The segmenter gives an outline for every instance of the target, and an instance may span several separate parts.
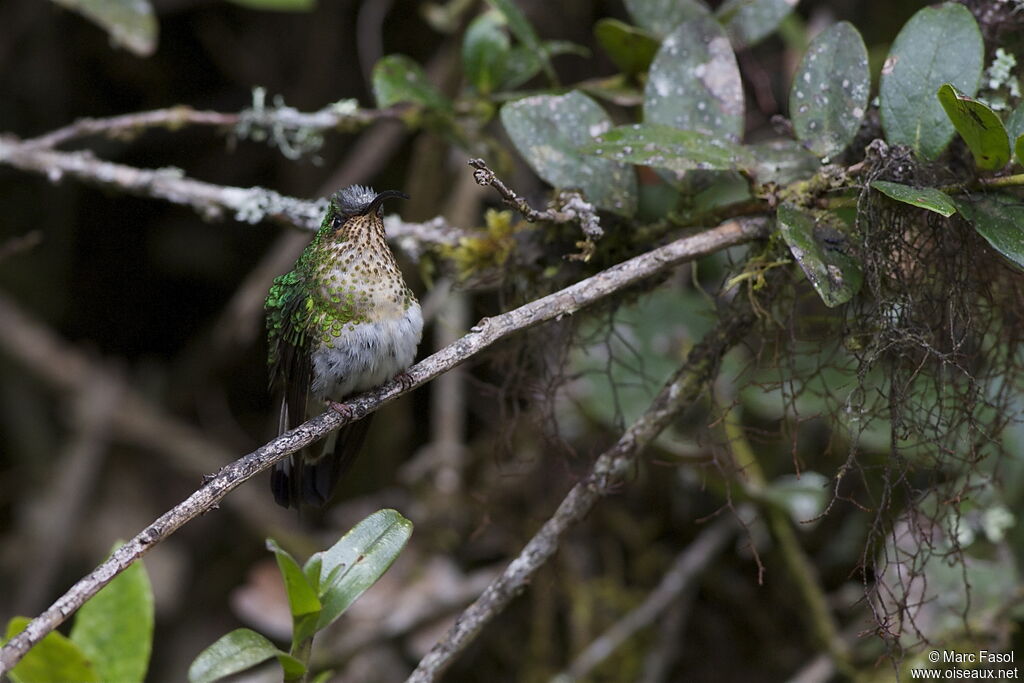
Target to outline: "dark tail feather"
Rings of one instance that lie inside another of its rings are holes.
[[[369,428],[373,414],[343,427],[336,434],[328,438],[319,456],[313,456],[309,448],[275,465],[270,479],[275,501],[284,507],[299,507],[301,503],[321,507],[330,499],[338,482],[351,467],[362,446]]]

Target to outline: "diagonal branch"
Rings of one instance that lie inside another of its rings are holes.
[[[408,678],[406,683],[426,683],[436,680],[492,619],[502,612],[513,599],[524,590],[533,576],[557,550],[562,535],[582,520],[602,497],[612,492],[633,467],[638,456],[680,412],[691,405],[705,392],[717,373],[721,360],[754,326],[756,319],[751,297],[740,296],[720,315],[718,324],[690,351],[685,362],[667,382],[648,408],[624,433],[615,445],[598,457],[590,473],[570,490],[553,515],[531,539],[519,554],[473,604],[462,613],[451,628],[431,649]]]
[[[766,218],[753,218],[742,221],[731,221],[706,232],[686,237],[621,263],[566,288],[479,323],[471,332],[411,368],[406,382],[392,381],[347,402],[353,412],[348,418],[329,410],[221,469],[188,498],[174,507],[113,553],[109,559],[79,581],[0,650],[0,674],[10,670],[33,645],[58,626],[119,573],[190,520],[214,508],[225,495],[271,465],[350,421],[359,419],[402,394],[434,378],[473,357],[505,337],[550,320],[570,314],[678,264],[741,243],[767,236],[768,222]],[[611,481],[624,463],[631,462],[637,446],[645,444],[652,434],[661,430],[675,411],[670,408],[680,400],[675,392],[687,388],[673,383],[669,394],[658,397],[668,404],[623,436],[626,448],[600,460],[587,486]],[[695,390],[685,379],[696,380],[692,366],[676,380]]]

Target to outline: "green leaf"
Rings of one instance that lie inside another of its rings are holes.
[[[819,157],[829,157],[842,151],[855,137],[866,111],[870,88],[867,51],[859,32],[846,21],[831,26],[816,37],[802,59],[795,75],[790,94],[789,107],[796,135]]]
[[[286,587],[293,624],[293,643],[298,644],[315,635],[317,623],[322,607],[316,590],[294,558],[284,550],[272,539],[267,539],[267,548],[274,553]]]
[[[158,38],[158,24],[150,0],[54,0],[54,2],[80,14],[101,27],[108,33],[113,43],[122,47],[139,56],[150,56],[155,52]]]
[[[627,10],[638,26],[655,35],[661,37],[669,33],[680,23],[709,15],[710,11],[704,3],[697,0],[624,0]]]
[[[66,683],[70,681],[85,683],[97,683],[101,680],[93,665],[79,646],[59,632],[52,631],[26,653],[20,661],[8,674],[13,683]],[[4,643],[25,629],[31,620],[25,617],[14,617],[8,623]]]
[[[682,23],[666,37],[651,66],[645,90],[644,119],[646,123],[667,125],[683,130],[692,130],[737,141],[741,138],[744,126],[744,94],[735,55],[722,27],[712,19],[708,17]]]
[[[293,12],[308,12],[314,10],[317,4],[316,0],[228,0],[229,2],[252,9],[264,11]]]
[[[893,199],[913,206],[926,209],[947,217],[956,213],[956,206],[953,199],[945,193],[935,188],[928,187],[922,188],[917,188],[889,181],[876,180],[871,182],[871,187]]]
[[[633,124],[612,129],[595,137],[593,141],[579,148],[580,152],[616,161],[671,170],[681,172],[697,169],[706,170],[730,170],[750,167],[756,162],[745,148],[730,141],[689,130],[679,130],[669,126],[646,124]]]
[[[428,109],[443,113],[450,113],[453,104],[439,90],[430,83],[422,67],[406,55],[395,54],[382,57],[374,67],[372,75],[373,91],[379,108],[388,107],[397,103],[408,102],[422,105]]]
[[[1024,267],[1024,202],[1019,198],[1008,195],[991,194],[968,200],[964,199],[955,201],[959,210],[992,247],[1019,266]]]
[[[595,23],[594,32],[599,43],[623,73],[634,74],[646,71],[650,65],[659,46],[658,41],[645,31],[612,18],[604,18]]]
[[[467,80],[477,92],[487,95],[500,86],[504,78],[505,64],[510,48],[510,41],[505,29],[505,21],[500,13],[488,11],[473,19],[466,31],[462,47],[462,57],[463,67]]]
[[[851,244],[845,233],[845,225],[839,217],[827,211],[813,211],[785,203],[778,208],[777,217],[781,233],[795,259],[826,306],[834,307],[849,301],[860,289],[863,277],[859,264],[853,254]]]
[[[324,608],[317,623],[319,631],[337,619],[356,599],[379,579],[396,558],[412,534],[413,524],[394,510],[384,509],[373,513],[350,530],[332,547],[313,556],[320,565],[320,595]]]
[[[1011,140],[1015,140],[1024,134],[1024,103],[1021,103],[1008,117],[1005,123],[1005,127]]]
[[[124,683],[140,682],[145,679],[152,647],[154,620],[153,594],[148,576],[140,559],[132,564],[84,604],[77,613],[70,637],[93,663],[100,680]]]
[[[545,47],[541,42],[537,34],[525,16],[513,0],[487,0],[489,4],[504,16],[512,33],[525,48],[539,59],[541,67],[549,79],[553,83],[558,81],[550,61],[550,57]]]
[[[1015,147],[1015,153],[1018,163],[1024,165],[1024,133],[1016,138]]]
[[[786,185],[794,181],[808,179],[821,168],[821,162],[817,156],[795,140],[776,139],[747,146],[753,160],[751,170],[760,183],[774,182],[780,185]]]
[[[799,0],[727,0],[716,11],[716,18],[724,24],[734,44],[738,47],[752,46],[775,31],[786,17],[791,13]]]
[[[972,95],[976,92],[982,74],[984,45],[975,19],[963,5],[947,3],[937,8],[927,7],[918,11],[901,30],[894,42],[882,70],[879,95],[881,120],[888,143],[908,145],[924,158],[935,159],[946,148],[954,133],[954,128],[934,94],[945,83],[951,83],[961,92]]]
[[[1010,160],[1010,143],[1008,135],[1000,118],[986,104],[958,92],[955,87],[947,83],[939,89],[937,96],[948,117],[973,154],[977,168],[984,170],[997,170],[1003,168]]]
[[[631,167],[606,160],[583,156],[577,148],[590,142],[593,136],[611,129],[611,120],[596,102],[576,90],[562,96],[539,95],[507,103],[500,112],[502,122],[515,147],[537,174],[553,186],[564,189],[578,188],[598,207],[629,216],[635,211],[637,193],[635,173]]]
[[[306,669],[302,662],[277,648],[272,642],[257,632],[241,627],[225,635],[201,652],[192,663],[188,672],[189,683],[210,683],[248,669],[273,657],[277,657],[279,662],[285,670],[287,679],[302,676]]]

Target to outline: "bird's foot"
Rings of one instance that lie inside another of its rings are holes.
[[[407,391],[412,388],[415,383],[415,381],[412,375],[406,371],[402,371],[393,378],[400,383],[403,391]]]
[[[329,400],[327,402],[330,408],[346,419],[352,419],[355,414],[354,408],[348,404]]]

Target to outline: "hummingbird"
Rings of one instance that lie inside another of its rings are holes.
[[[396,376],[402,377],[413,361],[422,335],[423,321],[420,306],[404,279],[386,240],[382,216],[382,203],[389,198],[409,198],[404,193],[392,190],[377,193],[371,188],[353,184],[333,194],[319,229],[290,272],[275,279],[265,303],[269,349],[270,384],[280,396],[279,434],[306,421],[309,410],[321,410],[328,406],[349,417],[352,410],[343,403],[347,397],[377,386]],[[284,507],[321,506],[330,499],[335,486],[354,459],[365,438],[373,413],[360,420],[346,425],[326,439],[322,446],[312,445],[275,464],[270,484],[276,502]]]

